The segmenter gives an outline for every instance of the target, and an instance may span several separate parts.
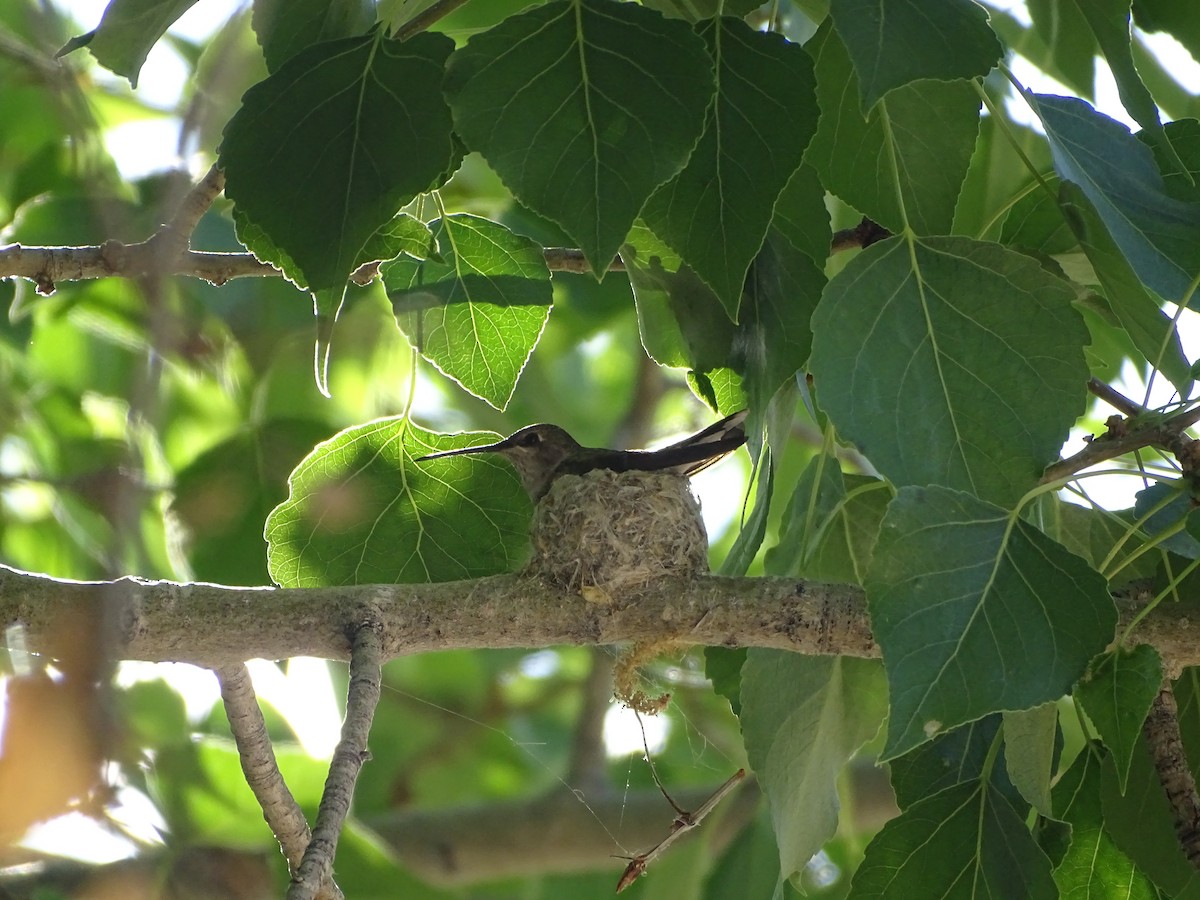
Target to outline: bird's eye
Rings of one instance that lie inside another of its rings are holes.
[[[532,447],[541,443],[541,436],[535,431],[526,434],[521,437],[519,443],[523,446]]]

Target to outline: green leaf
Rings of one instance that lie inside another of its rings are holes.
[[[825,582],[863,584],[881,522],[893,492],[887,482],[867,476],[843,474],[836,459],[822,452],[814,456],[802,474],[790,498],[781,523],[779,542],[766,553],[765,572],[771,575],[809,578]]]
[[[150,50],[166,32],[168,28],[194,4],[196,0],[111,0],[105,10],[99,26],[91,32],[73,38],[55,54],[57,58],[86,45],[100,64],[117,74],[128,78],[132,87],[136,88],[140,70]]]
[[[967,782],[978,782],[983,776],[991,750],[1002,722],[1000,714],[993,714],[944,733],[889,762],[892,783],[898,806],[903,810],[948,788]],[[1001,746],[990,771],[990,785],[1008,800],[1021,815],[1026,811],[1026,802],[1011,781],[1005,761],[1007,747]]]
[[[999,241],[1004,244],[1028,249],[1051,256],[1065,254],[1076,249],[1080,242],[1073,232],[1055,194],[1038,186],[1030,185],[1027,193],[1014,203],[1005,218]],[[1049,186],[1061,183],[1053,173],[1048,173],[1042,177]]]
[[[945,233],[950,230],[956,205],[969,166],[979,128],[979,97],[969,84],[923,81],[898,89],[864,117],[859,106],[854,72],[847,52],[836,32],[826,24],[806,47],[816,61],[817,93],[821,114],[817,130],[806,152],[805,161],[819,172],[824,186],[873,220],[895,232],[910,227],[919,234]]]
[[[884,760],[897,755],[947,729],[995,711],[1025,709],[1059,698],[1082,676],[1089,660],[1111,640],[1118,617],[1104,579],[1084,562],[1011,513],[969,495],[938,487],[902,487],[885,516],[866,583],[872,626],[887,668],[892,704]]]
[[[1157,107],[1149,91],[1143,83],[1134,63],[1131,47],[1130,0],[1070,0],[1063,5],[1076,7],[1088,27],[1094,35],[1114,77],[1122,105],[1141,126],[1161,138],[1161,123]]]
[[[747,648],[705,647],[704,651],[705,667],[705,676],[711,681],[714,691],[727,699],[734,714],[741,717],[741,673],[748,654]]]
[[[1006,711],[1003,715],[1006,766],[1011,780],[1023,798],[1043,816],[1050,816],[1052,812],[1051,790],[1050,785],[1055,766],[1058,713],[1056,703],[1049,702],[1028,710]]]
[[[823,270],[831,251],[831,230],[829,213],[825,203],[825,188],[813,167],[803,163],[793,174],[775,203],[771,224],[773,231],[794,248],[806,254]]]
[[[1139,519],[1146,517],[1141,529],[1162,548],[1190,559],[1200,559],[1200,541],[1187,526],[1196,510],[1193,496],[1194,486],[1189,478],[1170,482],[1162,481],[1153,483],[1136,494],[1134,513]]]
[[[731,318],[736,320],[748,267],[762,245],[771,219],[772,207],[797,167],[817,125],[817,110],[812,60],[804,50],[776,33],[756,31],[738,19],[722,18],[703,21],[697,29],[713,58],[717,79],[717,94],[701,138],[682,172],[655,192],[642,211],[642,217],[716,293]]]
[[[1060,184],[1060,203],[1068,223],[1088,257],[1114,313],[1138,350],[1152,366],[1161,370],[1184,397],[1189,393],[1192,382],[1189,363],[1183,352],[1179,336],[1171,320],[1161,309],[1161,301],[1142,283],[1110,235],[1095,208],[1081,189],[1070,181]]]
[[[643,5],[667,15],[692,21],[707,19],[717,16],[745,16],[762,5],[758,0],[643,0]]]
[[[1133,0],[1132,10],[1138,26],[1145,31],[1152,32],[1165,31],[1174,37],[1188,49],[1194,58],[1200,58],[1200,20],[1186,4],[1181,4],[1174,0]]]
[[[226,175],[226,195],[294,261],[313,291],[341,289],[370,237],[392,219],[401,205],[430,186],[448,166],[454,152],[449,110],[437,89],[452,42],[442,35],[423,33],[401,44],[375,35],[316,44],[290,59],[275,73],[246,92],[239,110],[226,126],[218,160]]]
[[[254,0],[251,24],[260,45],[269,71],[274,73],[291,57],[313,44],[364,34],[375,23],[375,4],[370,0],[290,0],[286,4],[280,0]]]
[[[1091,665],[1088,673],[1075,689],[1074,696],[1092,721],[1111,754],[1121,791],[1125,790],[1134,749],[1149,710],[1162,685],[1163,674],[1160,656],[1151,645],[1141,644],[1129,651],[1119,647],[1098,657]]]
[[[931,238],[910,242],[896,238],[866,248],[830,282],[813,317],[814,348],[810,366],[824,408],[843,436],[853,442],[895,484],[937,484],[969,491],[984,499],[1009,505],[1034,485],[1046,465],[1056,458],[1069,429],[1084,407],[1087,370],[1081,346],[1089,340],[1069,287],[1030,258],[995,245],[961,238]]]
[[[493,221],[458,213],[430,224],[437,237],[438,262],[401,258],[382,266],[381,272],[401,330],[429,361],[469,392],[501,410],[508,404],[520,375],[539,338],[549,315],[553,291],[541,246]]]
[[[456,129],[470,148],[479,151],[520,201],[560,225],[599,274],[605,271],[650,193],[680,172],[700,136],[713,94],[712,64],[702,41],[687,24],[633,4],[588,0],[564,0],[540,5],[474,37],[450,58],[444,87],[453,109]]]
[[[782,385],[792,379],[809,358],[812,340],[810,321],[826,283],[822,269],[806,252],[796,246],[776,227],[772,226],[747,275],[739,322],[733,330],[731,366],[743,376],[743,385],[753,408],[764,408]]]
[[[1071,552],[1086,559],[1097,571],[1118,542],[1123,540],[1131,528],[1135,517],[1132,510],[1114,511],[1082,507],[1056,498],[1042,497],[1037,519],[1043,530],[1053,539],[1062,544]],[[1109,576],[1111,586],[1118,586],[1131,580],[1152,578],[1157,564],[1154,554],[1143,554]],[[1125,545],[1125,553],[1118,556],[1118,560],[1128,557],[1140,542],[1133,546]]]
[[[986,897],[1057,900],[1058,894],[1052,879],[1049,861],[1037,846],[1025,825],[999,791],[975,781],[952,787],[916,803],[888,822],[867,847],[865,857],[854,877],[848,897],[852,900],[871,898],[930,897],[952,900]]]
[[[1054,879],[1064,900],[1095,900],[1100,897],[1124,900],[1157,900],[1158,894],[1152,883],[1116,845],[1108,834],[1101,802],[1103,750],[1097,745],[1088,745],[1054,787],[1054,804],[1059,818],[1071,825],[1070,843],[1067,852],[1054,871]]]
[[[413,460],[428,453],[480,443],[478,433],[438,436],[396,416],[349,428],[317,446],[291,474],[289,499],[272,511],[266,522],[269,571],[276,583],[290,587],[372,583],[430,582],[474,578],[511,570],[524,557],[531,505],[510,464],[484,456],[454,457],[415,465]]]
[[[1095,37],[1080,11],[1077,3],[1060,0],[1032,0],[1027,4],[1034,29],[1022,29],[1024,38],[1041,36],[1040,52],[1031,52],[1030,41],[1026,39],[1016,43],[1009,41],[1011,49],[1023,55],[1044,71],[1065,82],[1080,96],[1091,97],[1094,89],[1095,75],[1094,60],[1098,53]]]
[[[985,10],[969,0],[831,0],[830,10],[833,21],[851,56],[860,84],[862,109],[869,109],[889,91],[922,79],[951,80],[981,77],[987,74],[1003,55],[1003,47],[989,26]]]
[[[378,230],[367,242],[360,253],[359,264],[367,262],[391,260],[403,253],[417,260],[437,259],[436,239],[429,226],[417,219],[405,213],[400,213]]]
[[[1167,191],[1150,149],[1131,135],[1123,125],[1099,113],[1083,100],[1049,95],[1028,95],[1043,123],[1059,177],[1076,183],[1096,208],[1098,214],[1138,277],[1162,298],[1179,303],[1189,296],[1191,281],[1200,271],[1200,204],[1175,199]]]
[[[1200,873],[1188,861],[1179,843],[1174,826],[1174,816],[1152,761],[1144,737],[1139,735],[1129,773],[1127,791],[1121,793],[1118,777],[1110,755],[1104,757],[1100,792],[1105,830],[1121,850],[1164,891],[1167,897],[1194,900],[1200,896]]]
[[[886,709],[886,691],[878,661],[843,657],[809,657],[781,651],[751,649],[742,671],[740,716],[748,759],[770,804],[785,879],[800,871],[836,830],[838,805],[835,778],[851,755],[877,732]]]

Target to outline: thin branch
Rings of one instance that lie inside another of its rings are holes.
[[[1107,384],[1092,376],[1087,383],[1087,388],[1092,394],[1106,402],[1123,415],[1133,417],[1148,412],[1146,408],[1126,397]]]
[[[200,220],[224,188],[225,180],[224,173],[214,163],[208,171],[188,192],[180,203],[170,221],[163,225],[146,243],[155,251],[161,270],[171,269],[179,256],[189,249],[191,236]]]
[[[215,668],[230,728],[237,746],[244,776],[261,807],[267,823],[278,842],[293,874],[298,868],[311,835],[308,823],[285,783],[279,770],[261,710],[258,704],[248,670],[243,662]]]
[[[1143,726],[1143,732],[1149,745],[1155,768],[1173,813],[1177,837],[1184,852],[1193,867],[1200,869],[1200,797],[1186,757],[1179,726],[1177,705],[1169,681],[1162,687]]]
[[[367,740],[381,691],[383,651],[377,623],[369,621],[358,625],[353,634],[346,711],[340,740],[334,753],[311,839],[288,891],[288,900],[309,900],[316,897],[321,884],[331,872],[339,836],[350,808],[356,782],[364,762],[368,759]]]
[[[404,40],[418,33],[425,31],[439,20],[467,2],[467,0],[438,0],[428,8],[398,28],[392,37],[398,40]]]

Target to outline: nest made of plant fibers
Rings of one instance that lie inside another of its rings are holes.
[[[579,591],[589,600],[614,603],[622,593],[666,576],[693,577],[708,572],[708,543],[698,503],[685,476],[669,473],[647,472],[616,472],[600,469],[581,475],[558,476],[536,508],[531,529],[533,556],[528,569],[557,583]]]

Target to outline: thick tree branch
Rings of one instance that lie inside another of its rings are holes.
[[[382,642],[374,620],[359,622],[353,632],[346,711],[340,739],[331,762],[311,839],[287,894],[288,900],[312,900],[317,897],[322,884],[330,875],[339,837],[349,811],[359,773],[368,756],[367,746],[370,729],[380,697],[382,674]]]
[[[1179,727],[1178,710],[1171,686],[1167,680],[1155,699],[1143,727],[1156,771],[1173,813],[1177,837],[1185,854],[1194,867],[1200,868],[1200,798],[1185,752]]]
[[[304,655],[343,660],[349,657],[348,631],[364,621],[379,621],[384,658],[443,649],[524,648],[663,640],[692,645],[769,647],[816,655],[879,656],[870,630],[864,594],[857,587],[816,583],[780,577],[662,579],[611,605],[588,603],[577,595],[530,577],[508,575],[441,584],[371,585],[302,589],[244,588],[124,579],[107,584],[61,581],[0,566],[0,626],[21,625],[29,650],[57,656],[75,624],[102,598],[113,605],[115,638],[112,652],[121,659],[188,662],[210,668],[257,658],[278,659]],[[1155,645],[1168,667],[1200,665],[1200,609],[1192,602],[1161,603],[1137,625],[1138,640]],[[1122,626],[1129,625],[1153,594],[1137,586],[1114,593]]]

